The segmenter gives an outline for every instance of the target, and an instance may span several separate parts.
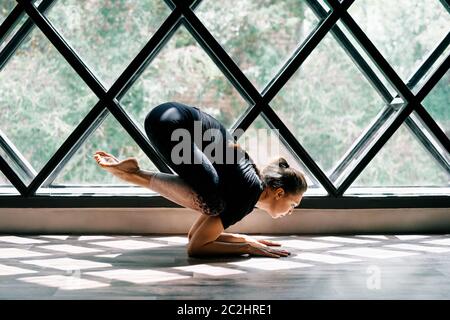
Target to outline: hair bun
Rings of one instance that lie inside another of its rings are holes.
[[[280,157],[278,161],[279,163],[279,167],[284,168],[289,168],[289,165],[285,158]]]

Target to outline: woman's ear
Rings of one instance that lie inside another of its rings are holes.
[[[275,193],[277,197],[277,199],[280,198],[282,198],[284,194],[284,189],[280,187],[276,189]]]

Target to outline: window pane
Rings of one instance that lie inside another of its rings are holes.
[[[68,186],[75,185],[91,185],[95,186],[104,185],[119,185],[132,187],[133,185],[116,177],[98,165],[93,156],[95,152],[101,150],[111,154],[120,160],[123,160],[129,157],[135,157],[141,169],[150,170],[157,170],[156,168],[146,155],[138,146],[121,125],[110,113],[97,129],[85,142],[68,162],[52,184],[51,187],[62,185]],[[56,193],[58,189],[52,190],[38,190],[38,192],[45,192]]]
[[[291,55],[296,47],[306,39],[314,28],[318,25],[319,20],[308,6],[307,1],[289,0],[258,0],[224,1],[204,0],[196,9],[196,14],[250,80],[261,91]],[[326,11],[330,11],[327,6]]]
[[[0,170],[0,186],[10,186],[11,184],[10,182],[2,172]]]
[[[336,27],[343,32],[346,37],[364,60],[375,74],[390,94],[391,96],[396,97],[396,91],[382,73],[379,68],[376,67],[375,63],[371,60],[369,56],[354,37],[351,34],[343,22],[339,20]]]
[[[378,186],[383,187],[450,187],[450,176],[437,162],[429,153],[404,124],[403,124],[387,142],[354,182],[351,187],[374,187]]]
[[[8,164],[11,168],[19,177],[23,183],[27,185],[27,184],[31,183],[33,177],[37,174],[35,170],[34,170],[29,162],[20,155],[20,151],[16,151],[19,153],[19,157],[23,160],[24,164],[26,167],[25,169],[13,160],[15,158],[11,158],[9,154],[2,148],[4,147],[0,147],[0,155]],[[12,144],[12,142],[8,141],[6,142]],[[26,169],[30,169],[26,171],[25,172]]]
[[[0,74],[0,127],[26,160],[30,163],[36,172],[40,171],[45,164],[71,133],[97,101],[95,96],[65,60],[41,32],[38,28],[34,28],[33,32],[29,35]]]
[[[261,172],[263,168],[271,162],[279,157],[284,157],[292,168],[293,167],[300,171],[304,174],[308,184],[307,195],[327,194],[326,191],[314,177],[300,159],[299,159],[282,143],[277,129],[271,129],[262,116],[258,116],[256,119],[240,138],[238,142],[244,150],[246,150]]]
[[[9,185],[11,184],[8,179],[4,176],[2,172],[0,170],[0,185],[2,186]]]
[[[0,52],[1,52],[14,36],[17,31],[22,27],[23,23],[27,20],[28,17],[25,13],[18,21],[18,22],[15,27],[10,30],[11,32],[8,33],[2,42],[0,42]],[[3,61],[2,64],[4,63]]]
[[[169,101],[176,101],[190,105],[196,106],[215,117],[229,129],[241,113],[245,111],[247,103],[200,46],[185,27],[181,26],[143,73],[136,82],[121,100],[127,111],[143,126],[145,117],[150,110],[159,104]]]
[[[439,65],[441,65],[450,54],[450,44],[449,46],[448,43],[446,48],[443,52],[437,59],[434,63],[432,67],[425,73],[423,77],[420,78],[420,79],[415,86],[412,91],[416,95],[423,86],[435,72]]]
[[[441,79],[424,100],[422,104],[445,133],[446,133],[447,137],[450,137],[450,71],[447,72],[442,79]]]
[[[329,177],[334,167],[373,120],[385,103],[369,83],[345,52],[329,33],[315,49],[271,103],[276,112],[290,130]]]
[[[349,12],[361,28],[373,42],[386,59],[393,67],[405,82],[419,65],[422,60],[443,38],[450,31],[450,22],[449,15],[439,0],[418,0],[414,1],[404,0],[393,1],[387,0],[357,0],[349,7]]]
[[[14,8],[16,4],[16,1],[12,0],[2,0],[0,4],[0,26]]]
[[[13,194],[15,195],[19,195],[19,193],[11,183],[1,171],[0,172],[0,194],[6,194],[10,195]]]
[[[110,0],[104,1],[95,1],[59,0],[47,14],[48,18],[68,42],[79,54],[86,63],[103,82],[106,87],[110,87],[140,50],[149,40],[170,12],[168,6],[161,0],[117,1]]]

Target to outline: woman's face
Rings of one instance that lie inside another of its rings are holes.
[[[288,214],[292,214],[294,208],[299,205],[302,198],[304,194],[297,194],[291,195],[284,192],[283,188],[280,187],[274,190],[269,191],[268,209],[266,211],[275,219],[282,217]]]

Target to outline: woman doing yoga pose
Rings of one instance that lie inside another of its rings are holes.
[[[196,107],[176,102],[167,102],[154,107],[146,116],[144,125],[147,136],[155,149],[176,174],[142,170],[134,157],[121,160],[103,151],[97,151],[94,156],[99,166],[121,179],[133,184],[148,188],[184,207],[198,211],[202,213],[189,230],[187,251],[189,256],[232,255],[248,254],[278,258],[289,256],[289,251],[273,248],[280,244],[266,240],[257,240],[248,236],[222,232],[227,228],[242,219],[257,207],[268,213],[273,218],[278,218],[292,213],[294,208],[299,205],[307,186],[304,175],[299,171],[291,167],[283,157],[271,162],[260,171],[247,153],[234,140],[228,131],[217,119]],[[196,136],[196,130],[205,138],[207,131],[217,133],[212,140],[207,142],[190,139],[183,150],[183,158],[190,161],[179,161],[180,144],[176,138],[185,135]],[[217,160],[216,155],[227,156],[227,160]],[[234,161],[227,161],[231,150]],[[208,155],[214,149],[215,156]]]

